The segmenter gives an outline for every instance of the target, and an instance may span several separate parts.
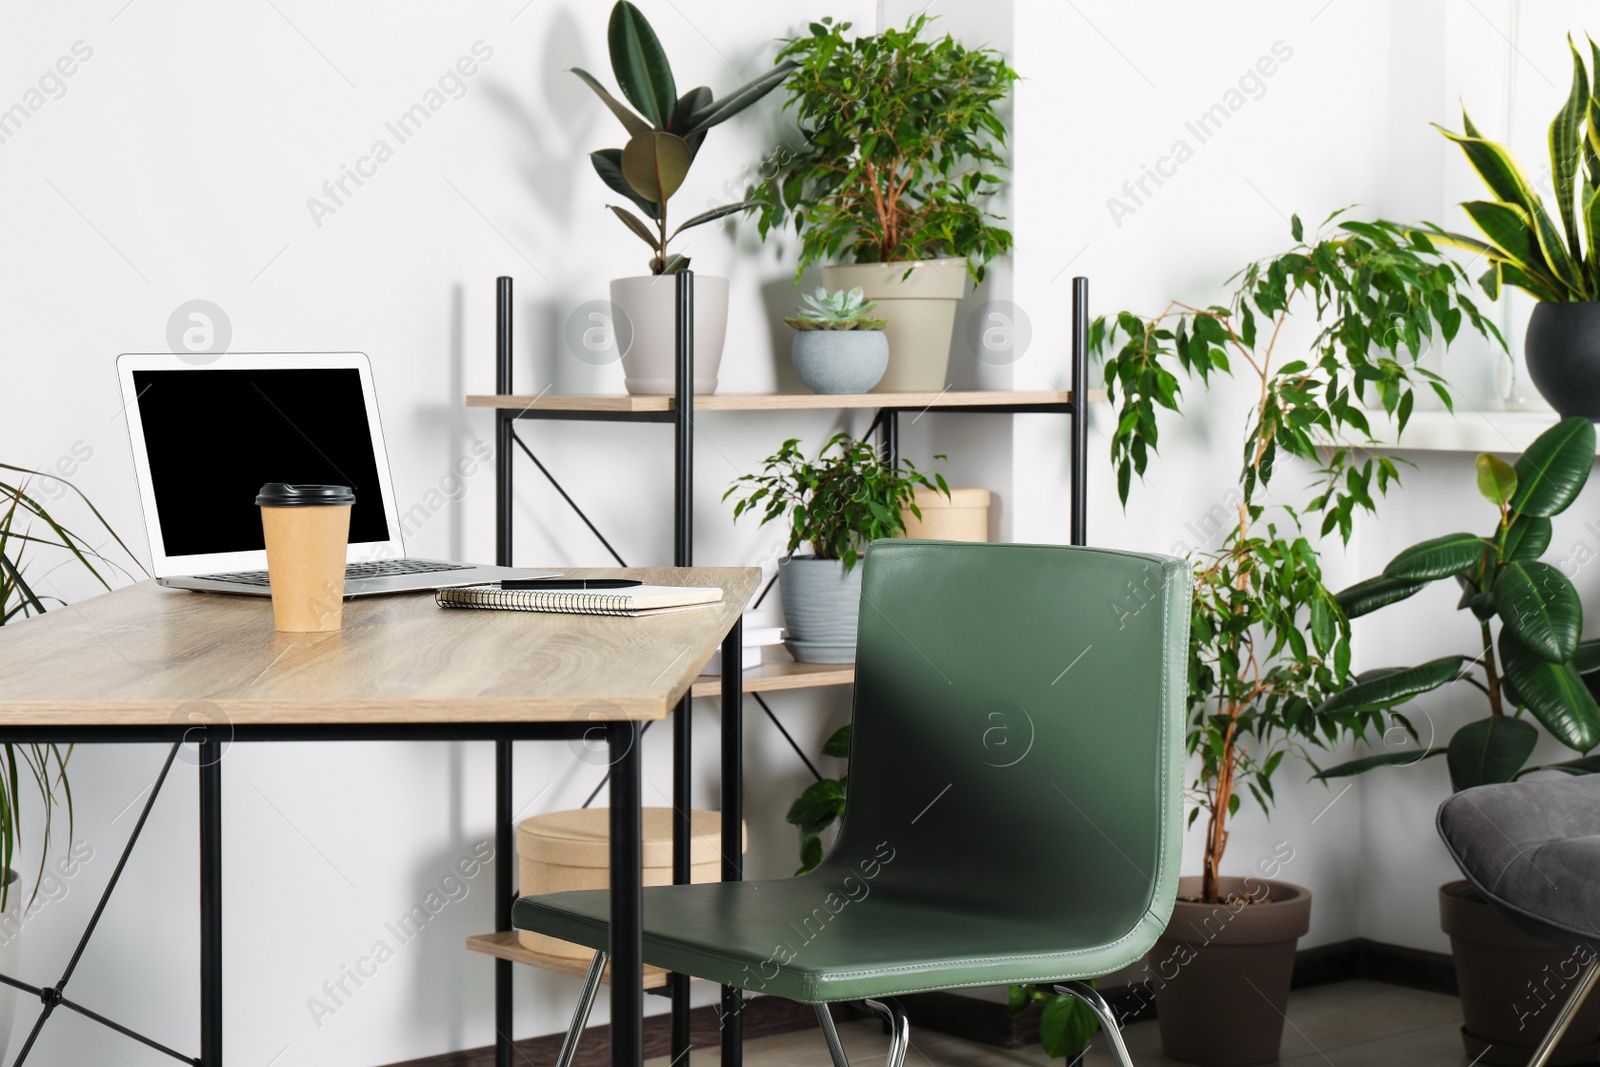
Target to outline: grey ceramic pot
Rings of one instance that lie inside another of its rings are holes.
[[[805,557],[782,560],[779,565],[779,587],[788,637],[785,644],[791,655],[799,662],[832,663],[855,663],[862,570],[860,562],[847,574],[841,561]]]
[[[1529,375],[1540,393],[1562,417],[1580,417],[1600,421],[1600,302],[1553,303],[1541,302],[1534,309],[1527,329],[1524,352]]]
[[[879,330],[801,330],[794,333],[791,355],[797,373],[807,387],[819,394],[856,394],[868,392],[881,380],[888,366],[889,350],[886,334]]]

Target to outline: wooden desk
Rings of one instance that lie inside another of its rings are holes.
[[[51,988],[3,979],[44,1001],[34,1038],[57,1005],[81,1012],[180,1060],[219,1067],[222,1061],[221,844],[221,756],[229,742],[282,740],[477,739],[497,741],[496,924],[506,930],[514,892],[510,744],[514,740],[599,740],[610,747],[613,908],[612,1060],[617,1067],[638,1067],[642,1051],[642,903],[640,722],[664,718],[686,693],[718,644],[738,664],[740,611],[756,588],[761,572],[748,568],[569,570],[573,577],[635,577],[654,584],[721,586],[725,600],[717,606],[637,619],[440,609],[428,593],[348,600],[341,632],[329,634],[276,634],[267,598],[218,596],[166,590],[146,581],[0,630],[0,741],[165,741],[173,746],[143,811],[147,814],[182,744],[197,743],[200,786],[201,1049],[198,1061],[155,1042],[61,996],[66,976]],[[497,962],[497,1029],[509,1033],[510,963]],[[723,687],[724,736],[738,738],[738,685]],[[737,789],[723,823],[739,826]],[[145,822],[142,814],[124,850],[131,851]],[[509,1064],[509,1041],[502,1041],[501,1058]]]

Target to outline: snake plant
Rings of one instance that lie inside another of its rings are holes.
[[[0,462],[0,471],[23,476],[9,483],[0,474],[0,626],[65,605],[64,600],[45,591],[25,574],[28,564],[39,551],[66,554],[106,589],[111,588],[107,578],[115,564],[85,538],[62,525],[45,506],[46,492],[30,489],[30,479],[39,479],[55,493],[72,494],[89,509],[108,545],[113,542],[131,559],[135,558],[93,504],[69,481]],[[22,835],[22,795],[38,795],[44,810],[38,844],[41,865],[28,904],[36,897],[51,845],[52,829],[60,815],[66,815],[69,844],[72,836],[72,799],[67,774],[71,745],[7,743],[0,747],[0,912],[11,906],[13,861]]]
[[[1544,432],[1513,465],[1486,453],[1477,458],[1477,486],[1498,514],[1494,531],[1482,537],[1466,532],[1445,535],[1404,549],[1381,574],[1336,594],[1346,616],[1353,618],[1409,597],[1436,580],[1454,579],[1463,591],[1457,610],[1470,610],[1480,626],[1481,648],[1475,654],[1444,656],[1416,666],[1372,670],[1318,707],[1319,715],[1380,711],[1390,720],[1384,738],[1386,750],[1319,771],[1318,778],[1344,777],[1382,766],[1409,765],[1444,754],[1454,789],[1511,780],[1532,770],[1556,770],[1576,774],[1600,771],[1600,757],[1585,756],[1600,743],[1600,709],[1587,683],[1600,680],[1600,640],[1580,641],[1583,611],[1577,591],[1562,570],[1540,560],[1552,539],[1551,517],[1568,509],[1583,489],[1594,461],[1596,438],[1593,422],[1571,417]],[[1462,681],[1483,692],[1490,715],[1462,726],[1445,744],[1389,746],[1389,737],[1418,736],[1414,725],[1398,709],[1419,695]],[[1545,767],[1526,768],[1539,736],[1536,722],[1580,757]],[[1499,622],[1498,641],[1490,626]]]
[[[584,81],[622,124],[629,138],[624,147],[599,150],[589,155],[595,170],[608,187],[629,200],[645,217],[613,204],[607,208],[652,249],[651,274],[675,273],[689,266],[688,257],[667,254],[668,243],[683,231],[760,205],[750,200],[720,205],[687,219],[668,235],[666,204],[683,183],[708,130],[745,110],[783,82],[795,64],[786,62],[720,99],[714,99],[710,87],[700,86],[679,96],[672,68],[652,27],[634,4],[620,0],[611,12],[608,30],[610,60],[618,86],[632,108],[615,98],[593,75],[576,66],[570,71]]]
[[[1424,225],[1431,238],[1471,251],[1491,264],[1479,281],[1491,299],[1497,298],[1503,285],[1516,286],[1543,302],[1600,301],[1600,256],[1596,250],[1600,232],[1600,99],[1583,56],[1568,37],[1574,67],[1570,95],[1548,128],[1549,177],[1560,220],[1559,227],[1509,150],[1485,138],[1463,109],[1463,132],[1458,134],[1437,126],[1444,135],[1460,147],[1495,199],[1466,202],[1461,206],[1488,242]],[[1595,78],[1600,78],[1600,46],[1589,40]]]

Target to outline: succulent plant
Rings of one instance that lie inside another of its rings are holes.
[[[829,293],[825,287],[818,287],[812,295],[804,295],[796,316],[785,318],[784,322],[796,330],[881,330],[887,320],[868,316],[877,306],[875,302],[867,300],[861,287]]]

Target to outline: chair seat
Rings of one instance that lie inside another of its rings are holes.
[[[828,878],[802,877],[791,879],[646,888],[644,899],[644,962],[721,983],[806,1003],[825,1003],[949,988],[1099,977],[1137,961],[1154,942],[1165,922],[1148,913],[1128,932],[1125,905],[1115,901],[1078,900],[1042,921],[931,897],[901,898],[854,879],[854,899]],[[605,891],[577,891],[518,899],[513,910],[513,925],[601,950],[607,949],[609,897]],[[1122,934],[1107,942],[1108,931]]]
[[[1453,795],[1438,810],[1439,833],[1468,880],[1492,902],[1531,932],[1551,939],[1589,944],[1600,942],[1600,775],[1474,787]]]

